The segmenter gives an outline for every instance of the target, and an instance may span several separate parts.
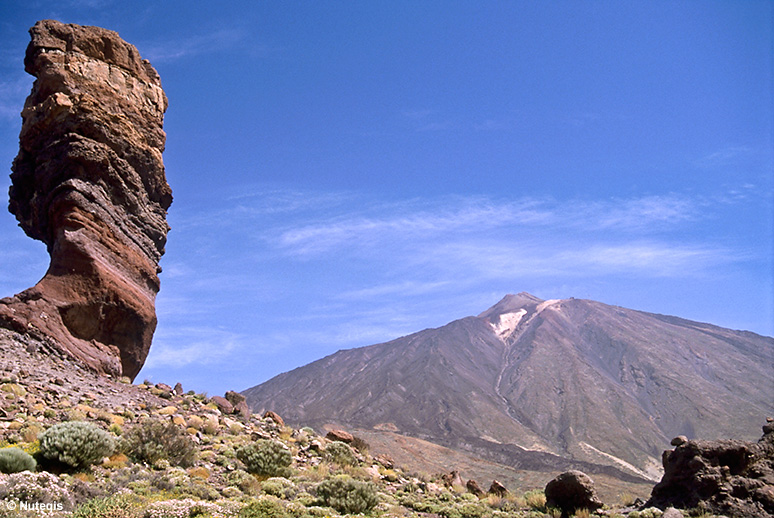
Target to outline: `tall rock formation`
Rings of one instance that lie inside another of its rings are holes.
[[[32,38],[25,55],[25,70],[37,78],[23,109],[19,153],[12,166],[9,210],[29,237],[45,242],[52,261],[46,274],[35,286],[19,294],[0,300],[0,325],[17,331],[50,338],[55,346],[99,372],[135,378],[145,361],[156,325],[155,297],[159,289],[159,264],[169,231],[165,214],[173,199],[166,180],[162,158],[165,142],[162,119],[168,103],[155,68],[112,30],[43,20],[29,30]]]

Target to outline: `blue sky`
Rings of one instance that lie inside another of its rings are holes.
[[[157,303],[159,324],[150,356],[140,376],[211,394],[248,387],[341,349],[373,344],[481,312],[508,293],[527,291],[543,298],[583,298],[773,335],[774,176],[773,121],[774,4],[768,1],[594,2],[367,1],[157,2],[3,0],[0,4],[0,161],[9,169],[18,149],[19,113],[33,81],[22,65],[30,25],[43,17],[115,30],[155,65],[171,104],[164,122],[168,137],[164,159],[175,199],[169,214],[170,232]],[[48,261],[44,246],[25,237],[10,214],[0,215],[0,295],[10,295],[31,286],[44,274]],[[9,178],[2,174],[0,190],[7,193]]]

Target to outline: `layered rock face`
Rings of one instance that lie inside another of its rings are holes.
[[[162,158],[165,142],[162,120],[168,103],[155,69],[113,31],[46,20],[29,29],[32,39],[26,51],[25,70],[37,78],[22,112],[23,124],[20,136],[20,151],[12,166],[9,209],[28,236],[45,242],[52,261],[46,274],[34,287],[14,296],[0,300],[0,325],[17,331],[51,339],[54,345],[97,371],[134,378],[145,361],[156,325],[155,297],[159,290],[159,261],[164,251],[167,232],[166,212],[173,198],[166,180]]]

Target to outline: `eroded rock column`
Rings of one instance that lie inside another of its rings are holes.
[[[165,216],[173,198],[166,180],[162,158],[165,142],[162,120],[168,103],[156,70],[113,31],[46,20],[29,29],[32,39],[25,54],[25,70],[37,78],[23,109],[19,153],[12,166],[9,209],[28,236],[45,242],[52,261],[46,274],[34,287],[14,296],[0,300],[0,325],[22,332],[50,338],[55,346],[100,372],[135,378],[146,359],[156,325],[155,297],[159,290],[159,261],[164,251],[168,227]]]

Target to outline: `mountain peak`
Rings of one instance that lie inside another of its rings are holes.
[[[496,304],[478,315],[479,318],[489,318],[504,314],[517,312],[520,310],[529,310],[535,307],[544,301],[537,297],[526,292],[521,292],[517,294],[507,294]]]

